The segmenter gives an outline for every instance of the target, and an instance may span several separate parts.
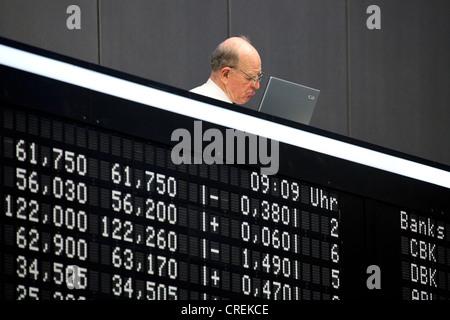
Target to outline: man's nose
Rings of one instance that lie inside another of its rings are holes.
[[[257,82],[253,84],[253,88],[256,90],[258,90],[260,87],[260,81],[258,80],[259,81],[255,81]]]

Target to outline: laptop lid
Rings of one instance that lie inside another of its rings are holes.
[[[258,111],[273,115],[305,124],[309,124],[313,114],[320,92],[320,90],[308,87],[281,79],[271,76],[269,80],[262,98]]]

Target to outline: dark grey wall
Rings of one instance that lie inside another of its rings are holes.
[[[75,1],[67,0],[40,0],[36,1],[18,0],[0,0],[0,36],[8,38],[77,58],[83,60],[96,63],[98,62],[98,37],[97,14],[97,2],[90,0],[79,0]],[[73,4],[79,5],[81,12],[81,30],[69,30],[65,24],[69,16],[66,12],[67,8]]]
[[[113,68],[185,89],[189,89],[206,81],[210,72],[208,61],[210,54],[220,40],[227,38],[227,2],[222,0],[204,1],[144,0],[132,1],[114,0],[100,1],[101,59],[101,64]]]
[[[435,0],[431,1],[421,0],[395,1],[389,0],[377,1],[382,11],[382,30],[372,31],[361,27],[366,22],[361,14],[373,1],[364,0],[351,1],[349,13],[350,47],[349,73],[351,96],[351,135],[360,139],[434,160],[450,164],[450,4],[449,0]]]
[[[321,94],[311,125],[320,128],[446,164],[450,166],[450,89],[449,63],[450,0],[177,0],[42,0],[38,1],[16,0],[0,0],[0,35],[84,60],[188,90],[204,82],[209,75],[209,55],[216,45],[227,37],[240,34],[248,36],[261,55],[264,73],[321,89]],[[81,30],[70,30],[66,28],[67,8],[71,3],[81,7]],[[374,4],[381,8],[381,30],[370,30],[366,27],[367,7]],[[267,76],[262,82],[260,91],[245,107],[256,109],[267,81]]]

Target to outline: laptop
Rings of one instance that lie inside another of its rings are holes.
[[[258,111],[298,122],[304,124],[309,124],[313,114],[320,92],[320,90],[308,87],[281,79],[271,76],[265,89]]]

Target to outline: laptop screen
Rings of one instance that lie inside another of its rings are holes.
[[[262,112],[301,123],[304,124],[309,124],[313,114],[320,92],[320,90],[308,87],[271,76],[265,90],[258,110]]]

